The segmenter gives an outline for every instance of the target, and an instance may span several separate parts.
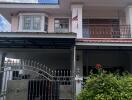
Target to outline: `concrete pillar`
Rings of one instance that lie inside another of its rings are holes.
[[[128,6],[125,10],[126,14],[126,24],[129,25],[130,25],[131,31],[130,29],[131,33],[131,38],[132,36],[132,6]]]
[[[132,75],[132,53],[129,53],[129,60],[130,64],[128,68],[127,67],[128,73],[129,71]]]
[[[4,53],[0,53],[0,91],[1,93],[2,85],[3,73],[1,72],[5,69],[1,68],[5,65],[4,64],[6,54]]]
[[[75,76],[76,83],[76,95],[77,95],[81,92],[83,79],[83,52],[81,51],[77,51],[76,60],[76,78]]]
[[[75,85],[74,90],[76,95],[77,95],[81,92],[83,79],[83,52],[82,51],[78,51],[77,52],[76,47],[75,45],[72,49],[72,55],[71,53],[72,57],[72,69],[73,75],[75,78],[75,84],[74,87]],[[76,99],[76,96],[75,97]]]
[[[49,18],[48,23],[48,32],[54,32],[54,17],[50,16],[49,16],[48,20]]]
[[[83,5],[81,4],[72,4],[71,8],[72,10],[72,32],[77,33],[77,38],[82,38],[83,37],[82,30],[82,11]]]
[[[82,77],[83,77],[83,51],[77,51],[76,58],[76,62],[77,70],[79,70],[79,76]]]
[[[76,72],[75,74],[76,68],[76,46],[73,46],[71,49],[71,59],[72,71],[72,76],[74,76],[75,78]]]
[[[18,25],[19,27],[18,23],[19,25],[19,19],[18,15],[14,15],[12,16],[11,25],[11,31],[13,32],[17,32],[18,30]]]

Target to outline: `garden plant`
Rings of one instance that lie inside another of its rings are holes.
[[[93,74],[89,75],[85,84],[84,88],[81,92],[77,97],[77,100],[132,100],[132,75],[127,73],[126,75],[125,73],[121,75],[117,74],[119,73],[113,74],[114,73],[109,73],[103,70],[101,65],[97,63],[96,68],[98,71],[98,73],[97,74]]]

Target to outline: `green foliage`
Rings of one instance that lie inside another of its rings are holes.
[[[77,100],[132,100],[132,75],[125,74],[122,76],[116,74],[116,75],[111,73],[109,74],[104,73],[106,72],[102,72],[99,74],[91,74],[88,78],[86,82],[85,88],[83,89],[77,98]]]

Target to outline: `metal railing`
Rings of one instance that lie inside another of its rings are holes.
[[[113,25],[109,24],[83,24],[83,37],[86,38],[130,38],[131,36],[131,30],[130,25],[121,25],[111,24]]]
[[[67,70],[63,70],[59,69],[61,70],[56,70],[49,67],[44,64],[42,64],[36,61],[30,60],[25,60],[21,59],[20,61],[5,61],[4,64],[4,68],[7,67],[7,68],[11,66],[12,70],[25,70],[26,72],[26,70],[30,71],[37,72],[41,75],[43,75],[46,79],[51,80],[63,77],[64,76],[66,77],[64,78],[69,77],[73,74],[72,73],[71,70],[65,69]]]

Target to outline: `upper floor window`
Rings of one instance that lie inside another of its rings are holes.
[[[47,32],[48,30],[48,16],[46,14],[42,13],[21,13],[20,16],[19,27],[19,31],[23,31],[26,32],[24,31],[31,32]]]
[[[41,30],[41,16],[33,16],[25,15],[27,16],[23,16],[23,30]]]
[[[69,19],[67,18],[56,18],[55,21],[55,32],[69,32]]]

